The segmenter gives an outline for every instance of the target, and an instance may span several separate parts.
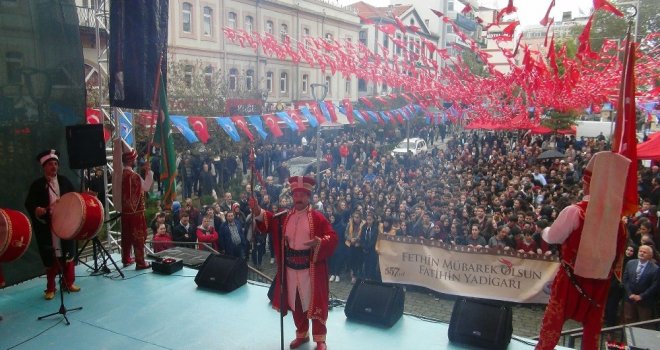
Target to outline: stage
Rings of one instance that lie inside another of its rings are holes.
[[[78,265],[76,271],[77,283],[83,290],[78,293],[65,294],[65,306],[69,308],[83,306],[83,310],[67,313],[72,325],[66,326],[60,314],[39,321],[38,317],[59,310],[59,294],[52,301],[45,301],[42,296],[46,281],[43,276],[0,290],[0,349],[231,349],[280,349],[279,314],[268,305],[267,293],[268,285],[252,282],[228,294],[197,288],[194,280],[197,270],[186,267],[171,275],[158,275],[149,270],[135,271],[133,266],[123,270],[127,278],[121,279],[115,271],[107,276],[90,276],[88,267]],[[327,345],[331,349],[467,349],[449,343],[447,337],[448,324],[425,320],[407,314],[390,329],[346,320],[343,307],[335,307],[329,312]],[[285,349],[294,336],[293,322],[290,315],[284,319]],[[533,349],[528,340],[515,337],[507,349]],[[299,348],[305,350],[314,349],[315,343],[311,342]]]

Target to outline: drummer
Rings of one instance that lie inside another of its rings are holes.
[[[37,240],[40,255],[43,263],[46,268],[47,284],[43,297],[47,300],[54,299],[56,288],[56,277],[59,272],[63,273],[63,287],[70,292],[77,292],[81,289],[74,284],[75,280],[74,262],[75,250],[75,241],[61,239],[50,231],[50,215],[52,207],[63,194],[76,191],[73,185],[66,177],[58,174],[59,160],[59,152],[53,149],[40,152],[37,159],[42,168],[43,176],[32,182],[25,202],[25,206],[31,219],[34,234]]]

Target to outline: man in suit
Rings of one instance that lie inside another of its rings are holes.
[[[658,274],[658,266],[652,261],[653,253],[652,247],[648,245],[641,245],[638,251],[638,259],[631,260],[626,264],[623,277],[623,285],[625,290],[626,296],[624,300],[623,314],[625,323],[637,322],[648,320],[653,318],[653,310],[656,299],[656,293],[659,287]]]
[[[30,187],[24,204],[31,219],[34,234],[36,238],[42,262],[46,268],[47,286],[43,297],[48,301],[54,298],[56,289],[55,278],[59,271],[63,273],[63,288],[71,292],[77,292],[81,289],[74,284],[75,280],[74,265],[73,259],[76,253],[74,240],[61,239],[50,231],[51,210],[53,206],[63,194],[75,191],[73,184],[65,177],[58,174],[59,164],[59,152],[55,150],[47,150],[38,154],[37,159],[42,167],[43,176],[35,180]]]
[[[220,226],[219,238],[221,245],[221,249],[224,250],[225,254],[239,258],[245,259],[247,250],[247,239],[240,221],[235,219],[235,213],[231,211],[226,214],[226,222]]]
[[[188,243],[192,243],[196,242],[196,227],[190,223],[189,212],[183,211],[180,216],[179,222],[174,226],[172,235],[173,241],[178,242],[185,243],[183,244],[179,244],[180,246],[190,248],[194,248],[195,246],[191,244],[185,244]]]

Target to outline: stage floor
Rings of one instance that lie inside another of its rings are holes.
[[[64,294],[66,308],[82,306],[82,310],[67,313],[72,325],[66,326],[60,314],[38,321],[39,316],[58,311],[59,295],[51,301],[45,301],[42,296],[46,281],[42,276],[0,291],[0,315],[4,318],[0,323],[0,349],[228,349],[280,349],[279,314],[268,305],[266,284],[250,283],[231,293],[226,294],[197,288],[194,279],[197,271],[186,267],[172,275],[153,274],[151,270],[135,271],[133,266],[123,270],[127,278],[121,279],[116,272],[103,276],[90,276],[86,266],[77,266],[77,283],[83,289],[80,293]],[[327,345],[331,350],[371,349],[467,349],[450,343],[447,338],[448,324],[429,321],[406,315],[390,329],[348,321],[342,307],[336,307],[329,312]],[[284,319],[285,349],[295,332],[290,314]],[[508,349],[532,349],[533,347],[514,337]],[[299,348],[305,350],[314,349],[315,343],[311,342]]]

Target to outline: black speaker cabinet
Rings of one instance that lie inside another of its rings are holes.
[[[247,283],[247,275],[248,269],[247,262],[242,259],[220,254],[210,254],[201,266],[195,278],[195,282],[198,287],[212,289],[224,292],[230,292],[242,286]]]
[[[460,298],[455,301],[449,325],[448,337],[451,342],[460,343],[487,349],[506,349],[512,337],[512,307],[496,301],[464,298]]]
[[[401,286],[392,284],[386,284],[370,281],[360,281],[353,286],[348,298],[345,308],[345,314],[348,319],[355,320],[387,327],[392,327],[401,317],[403,313],[405,298],[405,292]]]
[[[69,157],[69,167],[72,169],[87,169],[92,167],[105,165],[107,163],[103,129],[103,124],[93,124],[89,125],[82,125],[66,126],[66,133],[67,149]]]

